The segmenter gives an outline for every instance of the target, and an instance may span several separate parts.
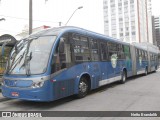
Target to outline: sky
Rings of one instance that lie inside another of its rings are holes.
[[[35,28],[43,25],[47,25],[53,27],[57,27],[59,24],[59,22],[62,22],[62,25],[65,25],[67,21],[72,14],[79,6],[83,6],[83,8],[77,10],[67,25],[70,26],[75,26],[80,27],[103,34],[104,33],[103,14],[103,0],[47,0],[47,2],[44,1],[46,0],[33,0],[33,28]],[[10,34],[14,36],[24,30],[29,23],[29,0],[0,0],[1,1],[0,6],[0,18],[4,18],[7,20],[3,21],[0,21],[0,35],[3,34]],[[152,14],[155,15],[160,15],[160,6],[159,8],[160,1],[158,0],[152,0]]]

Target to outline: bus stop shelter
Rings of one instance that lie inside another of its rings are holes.
[[[0,36],[0,79],[1,77],[2,76],[5,69],[5,66],[8,59],[9,53],[10,55],[11,50],[16,43],[17,41],[13,36],[8,34],[3,34],[5,35]],[[3,43],[7,43],[5,46],[4,50],[4,54],[2,57],[2,46],[5,44]]]

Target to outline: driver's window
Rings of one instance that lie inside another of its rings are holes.
[[[52,72],[56,72],[63,69],[68,68],[71,62],[71,55],[70,46],[68,38],[68,35],[63,35],[60,39],[60,40],[56,48],[53,59],[52,64]]]

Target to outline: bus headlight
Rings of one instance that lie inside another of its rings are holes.
[[[42,82],[33,82],[32,86],[30,87],[35,88],[39,88],[43,86],[44,85],[44,81],[40,81]]]

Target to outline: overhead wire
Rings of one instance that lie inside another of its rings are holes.
[[[6,17],[16,19],[29,20],[29,18],[25,18],[17,17],[12,16],[0,15],[2,17]],[[49,21],[39,20],[35,20],[37,19],[33,20],[34,21],[41,22],[45,22],[56,23],[60,23],[58,22]]]

